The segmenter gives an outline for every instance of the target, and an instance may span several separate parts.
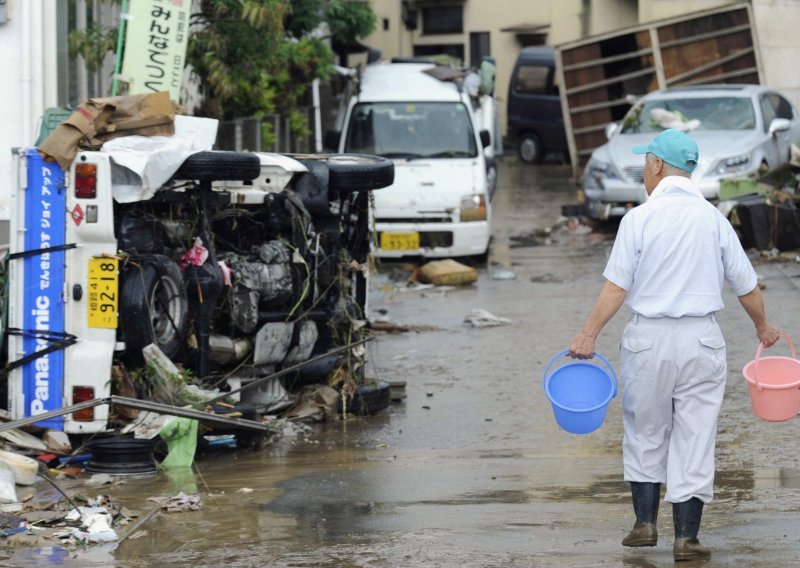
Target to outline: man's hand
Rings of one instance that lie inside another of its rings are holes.
[[[568,356],[579,359],[590,359],[594,357],[595,353],[595,338],[589,334],[581,332],[575,338],[570,346]]]
[[[779,339],[781,332],[769,323],[766,324],[757,329],[757,336],[762,345],[767,348],[773,346]]]

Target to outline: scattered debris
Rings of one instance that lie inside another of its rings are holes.
[[[147,500],[158,503],[161,507],[161,509],[169,513],[196,511],[200,510],[201,501],[199,495],[189,495],[181,492],[177,495],[166,498],[160,498],[152,497]]]
[[[112,527],[113,517],[107,508],[103,506],[97,507],[81,507],[77,510],[71,510],[64,519],[69,522],[80,521],[80,526],[58,532],[53,535],[59,538],[93,543],[112,542],[119,540],[119,536]]]
[[[531,282],[536,283],[563,283],[563,279],[551,273],[545,273],[547,274],[532,276],[530,279]]]
[[[469,315],[465,317],[464,322],[478,328],[501,326],[502,325],[508,325],[512,323],[510,319],[496,316],[483,309],[474,308]]]
[[[493,280],[511,280],[516,279],[516,275],[514,272],[507,270],[495,270],[492,275]]]
[[[431,331],[441,331],[440,327],[428,325],[421,325],[401,324],[386,322],[372,322],[371,329],[390,333],[418,332]]]

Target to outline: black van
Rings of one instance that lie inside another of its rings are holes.
[[[528,163],[540,163],[547,152],[560,152],[565,156],[569,156],[558,89],[555,74],[555,49],[551,47],[524,47],[518,57],[511,77],[507,102],[507,136],[510,144],[516,147],[522,161]]]

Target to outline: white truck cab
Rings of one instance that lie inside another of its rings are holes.
[[[374,194],[375,255],[386,259],[420,255],[431,258],[483,255],[489,250],[491,207],[490,199],[494,181],[493,145],[495,108],[492,94],[480,94],[464,81],[467,74],[431,63],[408,62],[382,63],[367,65],[339,117],[340,130],[328,134],[327,143],[342,153],[372,154],[392,159],[395,165],[394,184]]]

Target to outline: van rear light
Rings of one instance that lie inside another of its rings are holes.
[[[75,172],[75,198],[90,199],[96,198],[97,176],[97,166],[94,164],[81,163],[76,165]]]
[[[77,386],[72,388],[72,403],[77,404],[94,400],[94,387]],[[73,420],[78,421],[94,421],[94,408],[86,408],[72,413]]]

